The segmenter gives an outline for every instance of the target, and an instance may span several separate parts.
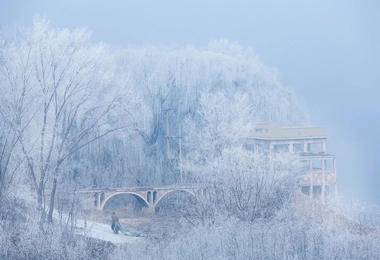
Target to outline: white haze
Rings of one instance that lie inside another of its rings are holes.
[[[17,25],[31,26],[33,16],[37,13],[48,16],[53,27],[72,29],[85,26],[93,32],[93,40],[121,46],[150,44],[155,45],[183,45],[192,44],[199,47],[205,47],[211,40],[225,38],[245,46],[253,48],[265,65],[277,68],[280,79],[283,85],[294,89],[299,98],[303,99],[310,111],[312,124],[326,126],[329,132],[328,151],[338,157],[338,182],[340,194],[350,199],[359,199],[363,201],[380,203],[380,193],[376,190],[380,183],[380,165],[377,154],[380,143],[379,131],[380,123],[380,104],[378,100],[380,89],[380,16],[380,4],[377,0],[359,1],[296,1],[199,1],[108,1],[72,0],[66,1],[34,0],[26,1],[14,0],[0,3],[0,27]]]

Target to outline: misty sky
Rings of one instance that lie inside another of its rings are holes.
[[[327,126],[329,134],[327,150],[337,156],[338,186],[341,195],[349,199],[358,199],[370,203],[375,202],[380,206],[380,163],[379,159],[380,143],[380,52],[380,1],[374,0],[353,1],[349,0],[315,0],[241,1],[190,0],[186,1],[148,0],[133,1],[111,0],[68,0],[64,1],[52,0],[0,0],[0,26],[31,26],[34,14],[44,15],[51,20],[52,27],[67,28],[86,27],[93,32],[93,40],[122,46],[150,44],[158,45],[191,44],[199,47],[206,46],[209,41],[216,39],[227,38],[254,49],[264,64],[278,69],[279,77],[284,86],[293,88],[297,94],[307,105],[310,111],[313,125]]]

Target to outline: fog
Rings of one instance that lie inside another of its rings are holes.
[[[327,151],[337,156],[338,186],[340,194],[347,199],[359,199],[365,202],[380,204],[380,193],[377,189],[380,183],[378,154],[380,118],[380,104],[377,99],[380,95],[380,16],[379,18],[380,4],[377,0],[359,1],[282,1],[204,1],[199,0],[185,1],[105,1],[75,0],[61,1],[16,0],[0,2],[0,27],[11,27],[15,25],[32,26],[33,15],[40,14],[50,19],[52,27],[66,28],[86,27],[93,32],[93,40],[121,46],[150,44],[157,45],[184,45],[191,44],[199,47],[206,46],[210,40],[225,38],[253,48],[265,65],[276,68],[283,85],[293,88],[297,94],[308,106],[311,117],[311,124],[327,127],[329,134]]]

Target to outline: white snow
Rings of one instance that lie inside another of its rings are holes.
[[[120,232],[116,235],[112,230],[110,224],[106,224],[98,222],[80,219],[76,219],[75,233],[81,235],[101,240],[105,241],[110,242],[116,245],[119,244],[134,243],[134,242],[142,239],[143,238],[130,235],[124,235]],[[53,216],[54,218],[59,219],[57,211],[54,211]],[[68,218],[67,214],[62,214],[63,218],[67,220]],[[129,234],[128,230],[126,230],[126,233]]]
[[[92,221],[88,221],[87,220],[86,225],[84,220],[77,220],[76,229],[76,233],[97,239],[110,242],[114,244],[117,244],[132,243],[141,239],[141,237],[127,236],[119,232],[119,234],[115,234],[111,229],[110,225],[109,225],[102,223]]]

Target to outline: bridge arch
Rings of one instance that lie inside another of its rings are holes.
[[[194,190],[184,189],[174,189],[176,190],[172,189],[174,190],[168,190],[160,196],[154,204],[157,205],[160,200],[161,202],[162,197],[163,198],[170,193],[176,191],[183,191],[188,193],[195,197],[196,197],[196,194]]]
[[[140,198],[149,208],[149,202],[141,195],[135,192],[127,191],[120,191],[122,192],[117,192],[110,194],[112,195],[106,196],[105,200],[101,203],[100,208],[102,211],[104,208],[104,207],[108,200],[115,196],[123,194],[127,194],[134,195],[134,196]]]

